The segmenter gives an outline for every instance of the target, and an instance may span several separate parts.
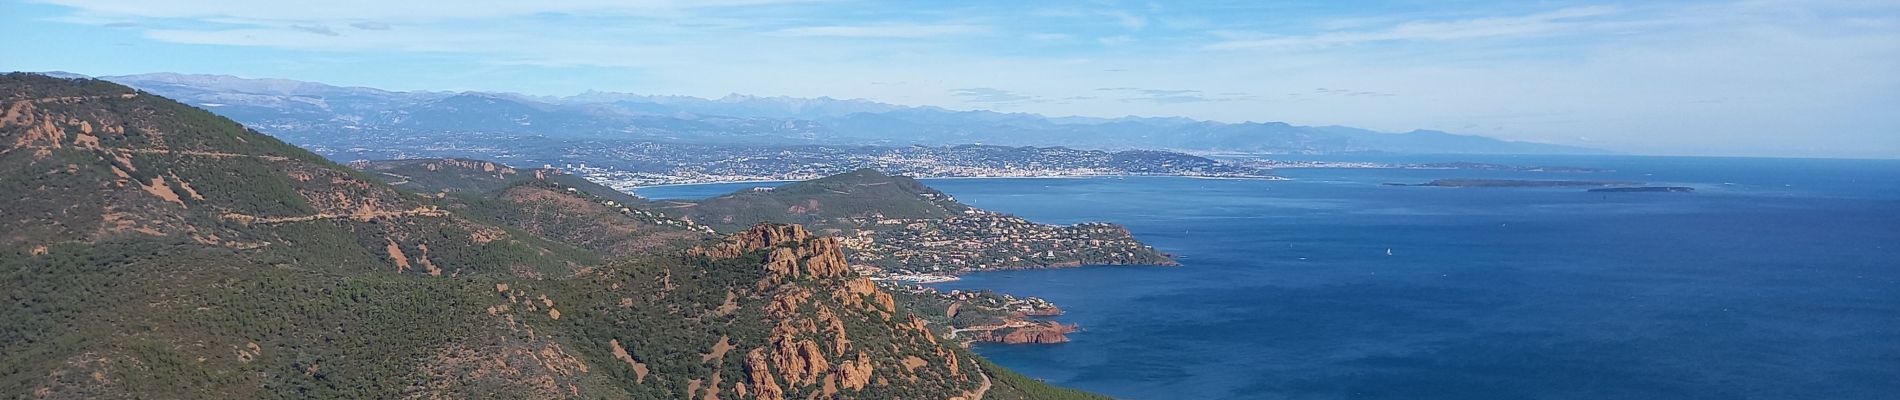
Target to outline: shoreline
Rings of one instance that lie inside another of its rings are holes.
[[[1047,175],[1025,176],[950,176],[930,177],[910,176],[918,180],[953,180],[976,179],[1080,179],[1105,178],[1150,177],[1202,179],[1223,180],[1260,180],[1275,181],[1292,180],[1288,177],[1276,176],[1247,177],[1241,176],[1205,176],[1169,174],[1165,175],[1154,175],[1097,174],[1093,175]],[[707,185],[760,183],[791,183],[805,181],[810,179],[767,179],[765,180],[748,180],[678,183],[636,186],[627,187],[626,190],[634,190],[655,188]]]

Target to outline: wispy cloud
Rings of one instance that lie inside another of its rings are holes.
[[[1039,97],[1024,94],[1007,90],[984,87],[952,89],[952,94],[966,101],[976,103],[1015,103],[1040,101]]]
[[[1068,34],[1054,33],[1032,33],[1024,35],[1028,39],[1039,41],[1053,42],[1054,41],[1064,41],[1072,39],[1074,37]]]
[[[1134,102],[1164,104],[1172,104],[1239,101],[1253,99],[1254,96],[1237,92],[1224,92],[1216,94],[1208,94],[1199,90],[1177,89],[1156,89],[1125,87],[1106,87],[1094,89],[1098,92],[1106,92],[1120,94],[1116,99],[1123,102]]]
[[[1148,18],[1131,12],[1120,10],[1112,10],[1101,13],[1103,15],[1109,17],[1125,28],[1134,29],[1140,29],[1148,26]]]
[[[1510,1],[1410,3],[1401,14],[1383,4],[1353,2],[1320,8],[1226,2],[1092,3],[1087,6],[983,7],[905,2],[842,2],[822,0],[410,0],[337,0],[319,3],[225,0],[26,0],[40,5],[0,8],[0,31],[100,35],[105,39],[65,43],[23,41],[0,51],[14,67],[119,73],[168,70],[301,79],[401,89],[476,89],[558,94],[594,89],[716,96],[736,92],[772,95],[861,97],[896,103],[992,108],[1066,115],[1175,115],[1224,120],[1277,120],[1316,125],[1341,124],[1396,131],[1481,126],[1524,140],[1569,141],[1586,134],[1606,147],[1690,149],[1749,140],[1771,147],[1826,142],[1857,148],[1869,142],[1900,153],[1900,120],[1890,110],[1899,90],[1900,2],[1872,0],[1699,0],[1688,2],[1620,2],[1613,6],[1570,7]],[[1725,139],[1698,141],[1680,128],[1695,127]],[[194,57],[162,57],[172,50],[188,50]],[[71,54],[127,54],[108,60]]]
[[[1334,31],[1309,35],[1258,36],[1228,31],[1215,33],[1221,36],[1228,36],[1226,40],[1206,46],[1211,49],[1245,49],[1268,48],[1321,47],[1348,45],[1371,42],[1400,41],[1441,41],[1501,37],[1541,36],[1568,31],[1583,27],[1594,18],[1617,14],[1619,9],[1607,6],[1591,6],[1570,8],[1510,17],[1494,17],[1447,21],[1412,21],[1381,29],[1348,31]]]
[[[290,28],[294,30],[315,34],[327,36],[339,36],[338,33],[327,26],[321,25],[291,25]]]
[[[1131,36],[1125,35],[1119,35],[1115,36],[1103,37],[1097,39],[1097,42],[1107,46],[1118,46],[1134,42],[1136,39]]]
[[[808,3],[813,0],[658,0],[636,1],[599,0],[530,1],[492,0],[430,1],[335,0],[314,4],[291,2],[234,0],[28,0],[34,2],[62,5],[100,15],[160,18],[212,18],[257,21],[421,20],[476,19],[553,14],[624,15],[667,15],[689,10],[728,7],[752,7],[792,3]]]
[[[1089,25],[1110,26],[1130,30],[1137,30],[1147,27],[1150,23],[1150,17],[1139,13],[1112,7],[1107,8],[1054,7],[1036,9],[1028,14],[1035,16],[1083,22]]]
[[[787,28],[775,32],[776,35],[795,37],[877,38],[925,38],[984,34],[992,31],[989,27],[977,25],[957,24],[878,24],[876,25],[822,26]]]
[[[1322,95],[1348,96],[1357,97],[1391,97],[1395,94],[1379,92],[1331,88],[1315,88],[1314,93]]]

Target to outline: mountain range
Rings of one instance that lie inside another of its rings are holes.
[[[951,110],[937,107],[904,106],[857,99],[773,97],[731,95],[715,99],[595,92],[562,97],[479,92],[414,91],[405,92],[277,79],[250,79],[227,76],[158,73],[100,77],[199,106],[275,135],[316,136],[369,132],[417,135],[448,135],[471,132],[538,135],[566,139],[621,139],[716,144],[777,145],[801,144],[924,145],[986,144],[1012,146],[1059,146],[1087,149],[1157,149],[1196,152],[1228,152],[1292,154],[1375,152],[1404,153],[1510,153],[1523,154],[1598,153],[1602,150],[1559,145],[1511,141],[1426,130],[1392,133],[1340,126],[1300,126],[1277,122],[1228,123],[1180,118],[1125,118],[1051,117],[1033,114]]]

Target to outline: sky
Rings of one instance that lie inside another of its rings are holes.
[[[175,72],[292,79],[397,90],[470,90],[565,96],[590,90],[717,97],[732,93],[771,96],[858,98],[908,105],[1081,116],[1181,116],[1222,121],[1280,121],[1304,125],[1343,125],[1395,132],[1430,129],[1526,141],[1586,146],[1640,154],[1900,158],[1900,0],[1516,1],[1420,0],[1360,1],[1050,1],[656,0],[406,0],[0,0],[0,70],[67,71],[93,75]]]

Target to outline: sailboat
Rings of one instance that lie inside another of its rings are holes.
[[[1393,254],[1393,252],[1391,248],[1387,248],[1385,254],[1388,256],[1392,256]]]

